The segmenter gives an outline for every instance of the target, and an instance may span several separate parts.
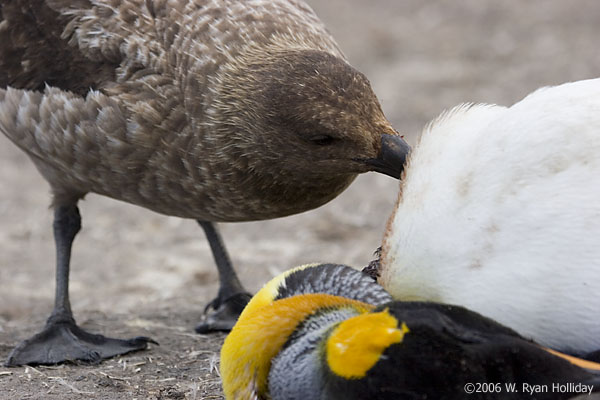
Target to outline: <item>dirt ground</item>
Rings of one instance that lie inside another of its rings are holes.
[[[215,295],[217,276],[208,246],[195,222],[165,216],[91,194],[80,205],[84,226],[74,245],[71,280],[72,305],[78,322],[91,331],[123,337],[146,335],[161,343],[145,351],[113,359],[96,366],[82,365],[11,368],[0,367],[0,399],[222,399],[218,370],[218,353],[225,335],[197,335],[193,331],[205,303]],[[423,125],[445,109],[462,102],[512,103],[539,87],[599,76],[600,2],[551,0],[469,0],[453,1],[395,0],[308,0],[341,44],[351,62],[369,77],[389,119],[414,144]],[[294,266],[312,261],[331,261],[361,267],[367,264],[378,246],[399,185],[391,178],[369,173],[359,178],[343,195],[318,210],[283,219],[260,222],[222,225],[221,229],[233,259],[247,287],[253,291],[273,275]],[[5,360],[12,347],[40,329],[52,308],[54,285],[54,257],[48,187],[27,158],[0,134],[0,360]]]

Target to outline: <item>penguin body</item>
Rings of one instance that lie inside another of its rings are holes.
[[[461,305],[490,317],[540,344],[578,355],[583,355],[600,349],[600,245],[600,156],[600,78],[538,90],[511,107],[487,105],[463,105],[443,114],[426,128],[408,163],[396,208],[390,219],[383,243],[379,282],[398,300],[424,300]]]

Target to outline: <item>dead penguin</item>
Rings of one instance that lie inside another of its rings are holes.
[[[111,1],[11,0],[0,5],[0,130],[29,156],[52,188],[57,259],[57,287],[55,307],[44,331],[19,345],[9,356],[8,365],[54,363],[72,359],[96,360],[146,347],[148,337],[123,341],[90,334],[75,326],[68,299],[69,262],[72,242],[81,226],[77,202],[90,191],[145,207],[163,214],[196,219],[205,230],[219,270],[220,290],[212,304],[216,310],[197,329],[201,331],[229,329],[249,297],[237,278],[213,223],[269,219],[306,211],[330,201],[346,188],[358,174],[373,170],[399,178],[408,147],[387,121],[366,77],[351,67],[321,22],[304,2],[292,0],[218,1],[198,0],[139,0]]]

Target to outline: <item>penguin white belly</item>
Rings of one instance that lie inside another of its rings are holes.
[[[383,245],[380,283],[398,299],[424,299],[462,305],[495,319],[544,345],[574,353],[584,353],[600,350],[600,80],[588,80],[540,90],[510,108],[480,105],[459,107],[443,115],[428,128],[410,158],[396,209],[389,222]]]

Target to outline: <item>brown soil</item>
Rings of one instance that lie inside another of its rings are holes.
[[[197,335],[192,331],[205,303],[216,293],[216,273],[206,241],[194,222],[163,216],[112,200],[91,195],[81,205],[84,228],[75,242],[71,283],[72,303],[77,321],[91,331],[123,337],[145,335],[156,339],[161,346],[94,365],[64,365],[52,367],[0,368],[0,399],[222,399],[218,371],[218,354],[224,335]],[[538,87],[598,76],[600,65],[598,46],[600,3],[594,0],[580,1],[463,0],[459,2],[411,0],[313,0],[309,2],[327,24],[353,64],[370,78],[390,120],[413,144],[424,124],[445,109],[462,102],[481,102],[511,104]],[[333,261],[361,267],[369,262],[382,237],[385,223],[397,194],[397,181],[370,173],[359,178],[342,196],[316,211],[284,219],[222,226],[223,235],[242,279],[253,292],[272,275],[299,264],[316,261]],[[52,307],[54,284],[54,258],[48,188],[29,160],[0,134],[0,360],[5,360],[12,347],[40,329]]]

